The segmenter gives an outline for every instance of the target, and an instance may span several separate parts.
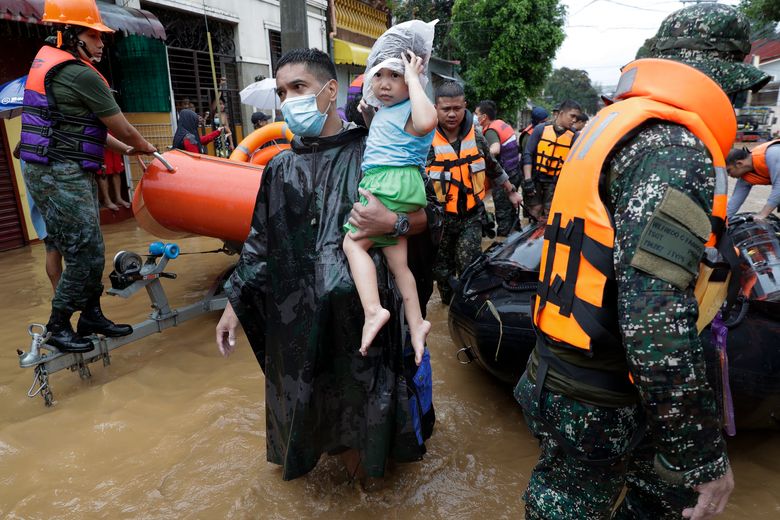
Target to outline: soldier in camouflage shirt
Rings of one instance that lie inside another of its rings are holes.
[[[449,282],[458,278],[475,257],[481,253],[481,244],[483,232],[483,220],[486,220],[486,210],[481,200],[471,209],[467,208],[467,193],[451,183],[443,189],[447,197],[455,197],[457,210],[453,211],[452,205],[439,204],[444,207],[444,220],[441,240],[433,271],[443,303],[449,304],[453,296],[453,291]],[[497,193],[502,193],[508,206],[517,208],[522,199],[499,162],[491,155],[488,144],[480,128],[473,124],[473,118],[466,108],[465,93],[462,86],[455,82],[447,82],[437,87],[435,94],[435,104],[439,121],[436,132],[448,141],[454,153],[461,154],[472,127],[478,155],[472,156],[474,160],[484,159],[486,176],[492,181],[494,198]],[[429,167],[437,160],[435,146],[431,146],[426,163]]]
[[[592,387],[550,367],[542,389],[534,384],[541,354],[535,350],[515,391],[531,430],[540,440],[542,452],[525,494],[527,519],[628,519],[709,518],[723,511],[734,484],[712,389],[707,385],[704,356],[696,327],[698,307],[692,290],[681,290],[663,278],[630,266],[646,225],[670,187],[683,193],[709,216],[711,212],[715,180],[712,160],[705,145],[686,127],[658,120],[644,125],[613,154],[602,173],[602,199],[614,219],[615,237],[613,253],[617,287],[615,300],[623,348],[594,350],[593,359],[560,347],[549,347],[555,356],[592,370],[633,375],[634,385],[622,391]],[[732,97],[747,88],[761,88],[767,78],[756,69],[740,63],[748,46],[749,25],[733,8],[706,3],[676,11],[664,21],[657,35],[642,48],[651,50],[643,57],[661,57],[684,62],[708,74]],[[628,487],[625,499],[617,506],[624,485]]]

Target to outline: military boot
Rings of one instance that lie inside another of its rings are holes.
[[[88,352],[93,349],[93,345],[92,341],[83,337],[73,331],[70,321],[72,313],[56,309],[53,309],[50,319],[46,326],[47,330],[51,335],[46,342],[63,352]]]
[[[101,334],[108,337],[120,337],[130,335],[133,331],[132,327],[127,324],[116,324],[104,316],[100,304],[100,296],[89,299],[82,312],[77,325],[78,335],[87,336],[94,333]]]

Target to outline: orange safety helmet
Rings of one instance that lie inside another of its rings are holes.
[[[66,25],[72,25],[96,30],[102,32],[113,33],[114,30],[103,24],[98,7],[95,0],[45,0],[43,16],[40,21]]]

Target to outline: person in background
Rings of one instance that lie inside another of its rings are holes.
[[[765,220],[780,204],[780,138],[755,147],[751,152],[744,148],[731,150],[726,159],[726,165],[729,176],[738,180],[728,204],[727,216],[731,217],[738,212],[754,185],[772,185],[771,192],[763,208],[755,216]]]
[[[230,130],[230,122],[226,107],[225,101],[221,98],[218,104],[219,110],[215,115],[213,119],[213,129],[221,131],[217,136],[214,144],[215,148],[215,152],[218,157],[228,157],[235,147],[232,138],[232,133]]]
[[[44,244],[46,254],[45,261],[45,271],[55,292],[63,271],[63,258],[52,239],[48,235],[44,219],[35,203],[25,180],[26,194],[32,224],[38,237]],[[13,156],[20,161],[22,171],[24,171],[26,166],[24,162],[20,157],[20,148],[21,142],[19,142],[13,150]]]
[[[177,129],[173,139],[172,147],[190,152],[203,154],[207,153],[205,145],[213,141],[225,131],[224,126],[204,136],[199,136],[198,128],[201,120],[197,114],[193,111],[188,109],[183,109],[179,115]]]
[[[475,109],[475,115],[480,125],[484,136],[489,146],[490,152],[498,161],[504,170],[511,184],[517,189],[521,179],[520,170],[520,150],[514,129],[507,123],[497,118],[497,104],[491,100],[482,100]],[[507,236],[512,230],[518,221],[518,212],[515,204],[511,202],[504,190],[493,190],[492,194],[494,202],[498,236]]]
[[[580,105],[574,100],[565,100],[559,106],[552,121],[544,124],[537,125],[528,140],[523,155],[523,179],[521,185],[526,206],[533,217],[545,219],[552,201],[558,175],[576,138],[576,133],[571,129],[582,112]]]
[[[122,156],[107,148],[104,151],[104,167],[96,173],[100,196],[103,202],[104,206],[113,211],[118,211],[120,206],[126,208],[130,208],[132,204],[122,198],[122,176],[125,171],[124,162]]]
[[[578,115],[571,129],[576,133],[580,133],[590,119],[587,113],[581,112],[579,116]]]
[[[253,113],[251,117],[251,122],[255,131],[267,125],[270,121],[269,116],[262,112],[258,111]]]
[[[547,121],[549,114],[547,110],[542,107],[533,107],[531,114],[531,121],[520,133],[518,140],[521,157],[521,167],[522,169],[523,162],[522,155],[526,147],[528,140],[533,132],[533,129],[538,125]]]

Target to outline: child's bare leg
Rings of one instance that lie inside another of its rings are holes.
[[[346,235],[343,244],[343,249],[349,262],[351,273],[357,289],[365,315],[360,348],[360,353],[365,356],[368,348],[382,327],[386,324],[390,317],[389,311],[383,308],[380,303],[377,283],[376,266],[367,251],[371,247],[372,243],[370,239],[355,241]]]
[[[411,342],[415,352],[415,361],[417,365],[421,363],[427,336],[431,328],[431,324],[422,317],[415,279],[408,267],[407,260],[407,242],[405,237],[399,237],[397,245],[383,247],[383,251],[403,299],[406,319],[410,329]]]
[[[130,208],[131,204],[122,198],[121,185],[121,173],[117,173],[110,176],[111,182],[115,196],[114,200],[117,205],[123,206],[126,208]]]

